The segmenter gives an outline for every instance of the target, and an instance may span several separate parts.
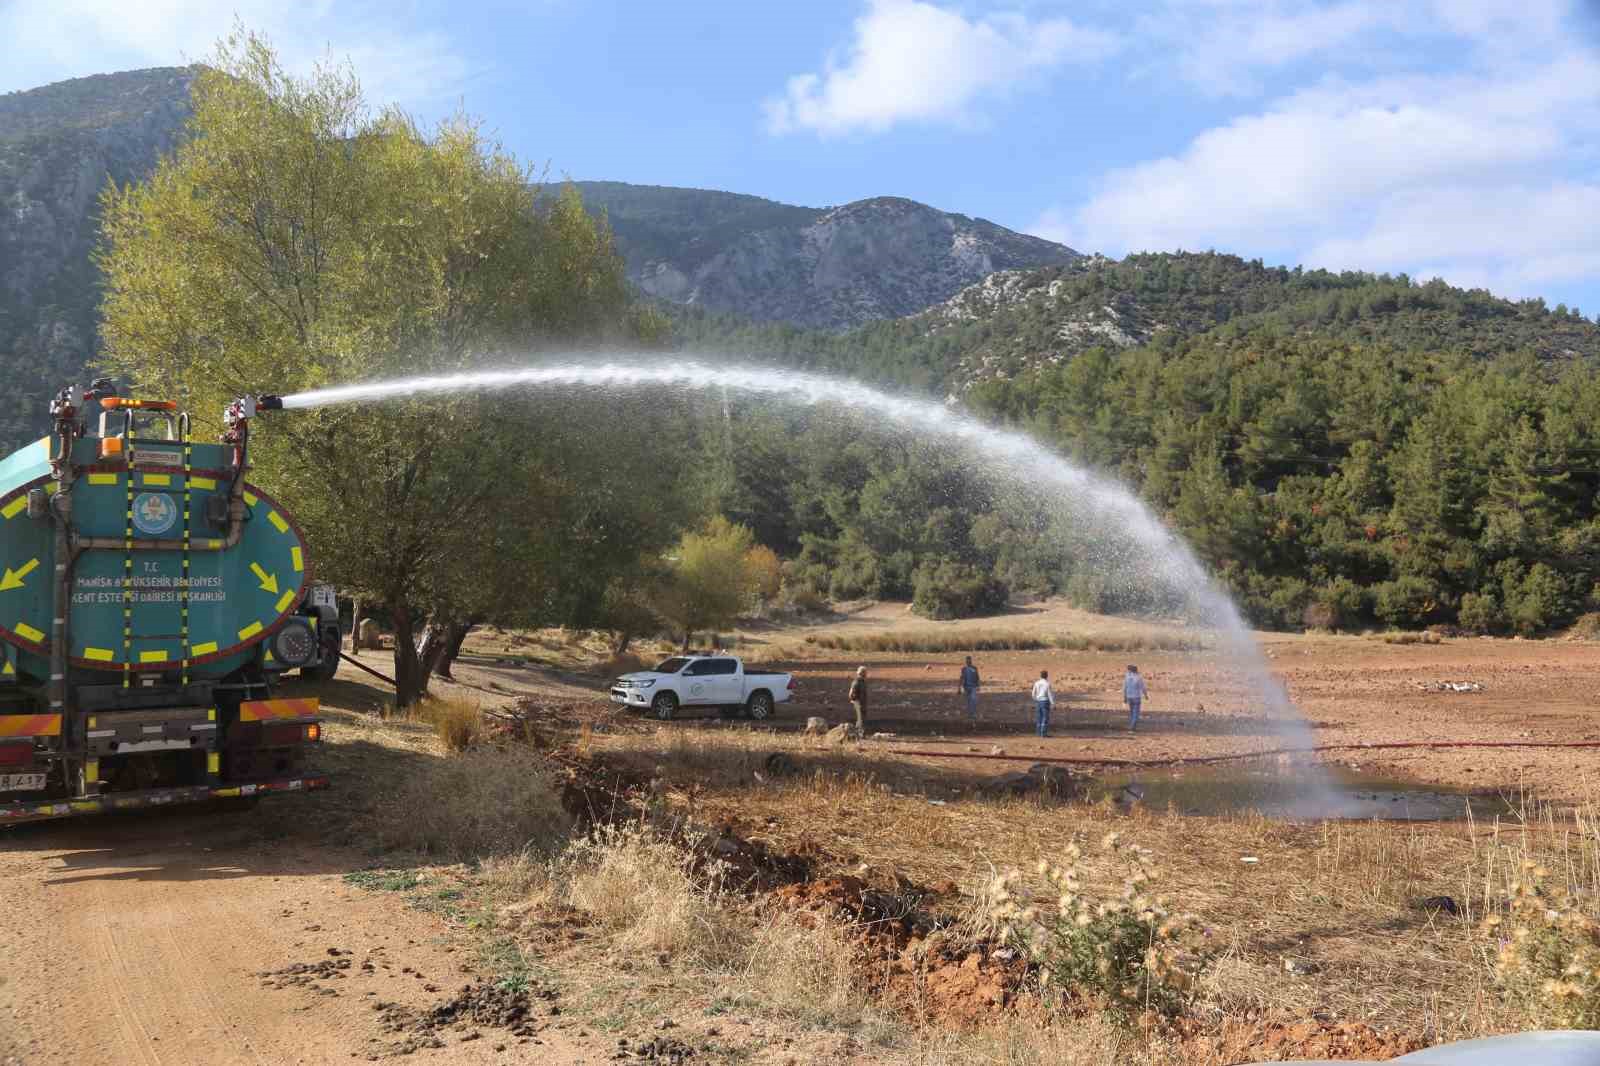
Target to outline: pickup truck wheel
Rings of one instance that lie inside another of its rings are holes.
[[[758,692],[750,697],[747,706],[748,715],[753,720],[765,720],[772,715],[774,707],[773,697],[769,694],[764,692]]]
[[[677,697],[673,693],[663,692],[656,695],[651,704],[652,713],[658,720],[669,721],[674,718],[678,705]]]

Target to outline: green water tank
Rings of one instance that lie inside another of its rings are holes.
[[[108,675],[163,673],[197,680],[220,679],[255,659],[271,660],[272,640],[295,612],[308,588],[309,559],[304,540],[287,510],[255,486],[241,485],[244,518],[237,544],[226,546],[233,449],[224,445],[86,434],[73,441],[70,526],[78,550],[69,552],[68,684],[109,680]],[[60,483],[51,471],[51,440],[44,438],[0,460],[0,641],[5,657],[0,673],[5,679],[42,684],[49,679],[56,559],[54,522]],[[170,548],[128,548],[133,541],[172,543]]]

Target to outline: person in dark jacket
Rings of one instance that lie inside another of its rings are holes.
[[[849,690],[848,698],[854,710],[858,734],[864,738],[866,734],[866,722],[868,695],[866,667],[862,665],[858,669]]]
[[[978,671],[974,665],[971,656],[967,656],[959,676],[958,689],[964,696],[967,714],[970,722],[976,724],[978,717],[978,692],[981,683]]]

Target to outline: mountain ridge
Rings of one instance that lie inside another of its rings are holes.
[[[575,182],[588,207],[608,218],[631,279],[646,295],[671,303],[740,314],[755,321],[782,321],[809,328],[844,330],[875,320],[909,315],[946,299],[995,270],[1070,263],[1082,253],[1042,238],[1015,232],[981,218],[941,210],[901,196],[878,196],[822,208],[801,207],[724,191],[607,182]],[[672,224],[679,219],[697,228],[674,246]],[[670,205],[677,214],[668,217],[663,206]]]

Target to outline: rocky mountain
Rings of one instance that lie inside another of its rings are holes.
[[[1600,325],[1562,306],[1549,309],[1541,299],[1513,301],[1435,281],[1420,284],[1405,276],[1276,267],[1226,254],[1175,252],[1131,255],[1121,260],[1084,255],[1067,264],[1030,270],[998,270],[929,309],[898,319],[873,322],[841,334],[699,312],[678,315],[678,337],[686,349],[729,353],[957,395],[984,381],[1011,381],[1065,363],[1090,350],[1168,349],[1189,342],[1248,346],[1263,337],[1314,337],[1348,344],[1425,352],[1453,352],[1481,358],[1526,351],[1548,362],[1600,357]]]
[[[0,95],[0,364],[6,368],[8,388],[0,392],[0,448],[7,449],[37,433],[42,423],[42,404],[63,381],[78,374],[96,346],[97,274],[90,258],[97,235],[97,198],[108,181],[123,183],[144,177],[180,135],[187,115],[191,68],[163,68],[75,79],[28,91]]]
[[[667,302],[762,321],[773,321],[826,330],[842,330],[878,320],[912,315],[947,299],[994,272],[1073,263],[1081,254],[1059,244],[902,198],[878,197],[831,208],[798,207],[734,193],[604,182],[578,182],[586,204],[608,216],[631,279],[646,293]]]

